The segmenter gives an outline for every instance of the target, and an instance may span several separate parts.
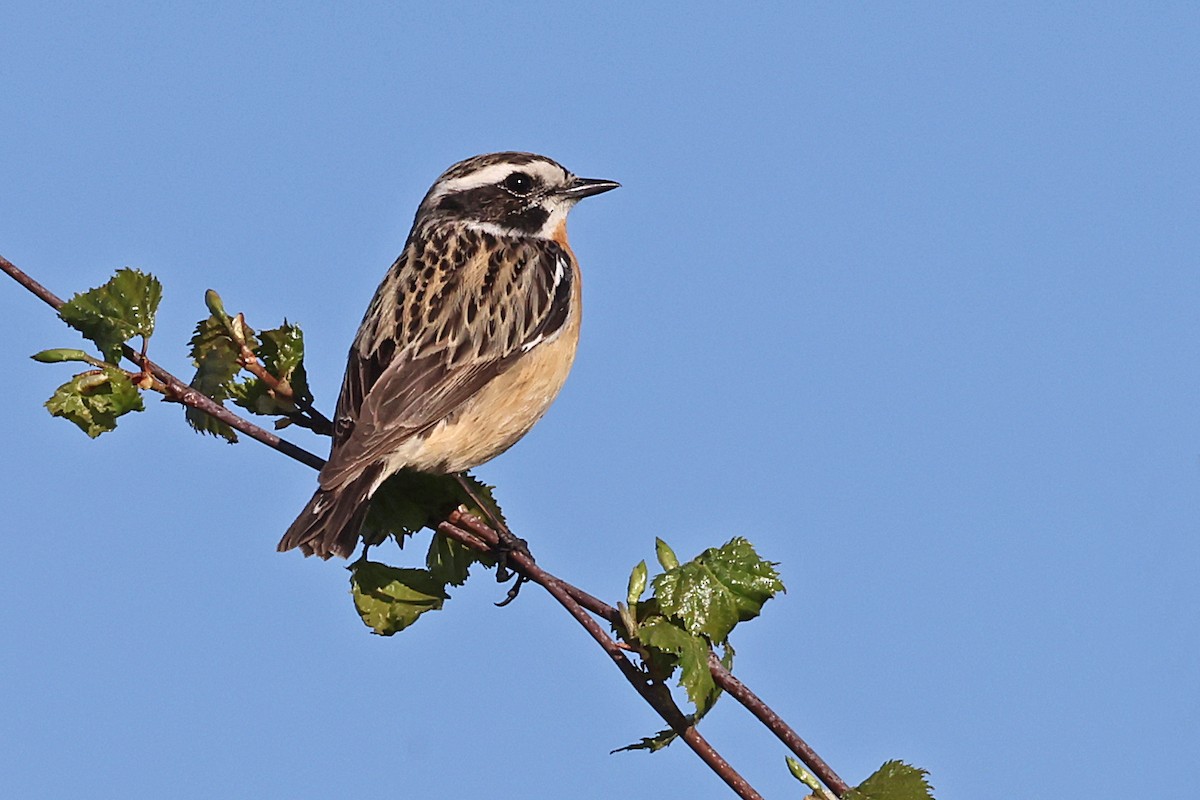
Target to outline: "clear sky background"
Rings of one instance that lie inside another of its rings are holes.
[[[167,287],[151,357],[189,377],[186,344],[211,286],[260,328],[287,318],[304,326],[318,405],[332,409],[348,344],[374,287],[402,246],[418,201],[441,170],[465,156],[506,148],[544,152],[578,173],[625,184],[573,213],[572,239],[585,271],[585,325],[576,369],[554,409],[518,447],[480,470],[544,567],[613,602],[660,535],[684,557],[742,534],[780,566],[790,591],[737,633],[737,672],[853,783],[894,757],[928,768],[939,798],[1176,796],[1191,786],[1200,739],[1200,269],[1200,13],[1194,4],[713,5],[585,10],[560,4],[6,4],[0,12],[0,252],[63,296],[99,284],[121,265],[155,272]],[[0,571],[0,796],[17,798],[410,797],[727,797],[725,788],[686,750],[608,755],[660,725],[582,630],[536,586],[506,610],[492,607],[503,591],[482,572],[446,606],[391,640],[369,635],[351,607],[343,565],[274,553],[275,542],[315,487],[312,471],[250,441],[232,447],[186,429],[180,408],[155,402],[96,443],[40,407],[70,369],[32,363],[29,353],[80,341],[29,294],[0,282],[3,551]],[[702,730],[767,797],[801,797],[774,739],[724,700]],[[300,431],[295,441],[324,454],[325,443]]]

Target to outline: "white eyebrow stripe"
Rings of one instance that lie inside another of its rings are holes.
[[[526,164],[517,164],[510,162],[505,162],[489,165],[467,175],[442,182],[436,185],[431,193],[431,198],[441,197],[447,194],[465,191],[487,185],[497,184],[514,171],[524,171],[539,177],[543,184],[558,184],[565,180],[567,174],[565,169],[544,161],[533,161]]]
[[[449,180],[442,183],[435,190],[436,195],[440,195],[472,189],[480,186],[494,184],[499,182],[514,170],[514,165],[510,163],[499,163],[483,168],[465,176]]]

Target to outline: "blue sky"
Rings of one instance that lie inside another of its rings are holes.
[[[187,375],[186,343],[210,286],[262,328],[287,318],[304,326],[318,405],[332,408],[348,343],[374,287],[400,248],[421,195],[449,163],[501,148],[545,152],[582,175],[620,180],[625,187],[579,207],[571,238],[585,271],[585,323],[577,366],[556,406],[519,446],[480,470],[544,567],[613,602],[660,535],[685,557],[741,534],[780,565],[790,591],[737,633],[737,672],[853,783],[891,757],[929,768],[940,798],[1169,796],[1183,790],[1200,741],[1199,426],[1200,11],[1190,4],[804,5],[579,9],[560,5],[8,4],[1,11],[0,252],[63,296],[97,284],[126,264],[156,273],[167,287],[151,356]],[[156,403],[95,443],[40,405],[69,372],[26,357],[78,339],[16,284],[0,289],[8,457],[0,460],[8,544],[0,574],[0,794],[11,797],[343,797],[383,792],[432,797],[726,796],[723,786],[682,746],[657,754],[607,754],[659,725],[590,640],[542,591],[498,611],[499,588],[481,573],[440,612],[392,640],[369,636],[352,611],[341,565],[276,554],[273,545],[314,488],[311,471],[251,442],[231,447],[188,431],[179,408]],[[779,746],[727,701],[702,730],[767,797],[797,792]]]

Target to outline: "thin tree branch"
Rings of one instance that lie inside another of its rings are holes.
[[[710,653],[709,660],[710,671],[719,687],[733,697],[761,722],[828,787],[840,798],[850,787],[781,717],[721,664],[715,653]],[[620,620],[618,610],[583,590],[570,584],[559,581],[564,589],[579,605],[613,624],[618,624]],[[456,522],[484,540],[491,541],[489,534],[495,535],[484,522],[473,516],[460,514]],[[530,574],[531,579],[541,583]]]
[[[57,311],[63,304],[62,300],[39,283],[14,265],[4,257],[0,255],[0,268],[20,284]]]
[[[250,437],[306,465],[318,470],[324,466],[324,459],[254,424],[230,411],[221,404],[185,384],[169,372],[148,359],[144,363],[139,363],[136,354],[126,346],[125,355],[150,371],[152,375],[163,382],[166,388],[165,396],[171,400],[198,409]]]
[[[614,624],[620,622],[617,610],[603,601],[541,569],[527,554],[512,550],[507,558],[520,574],[542,586],[589,632],[639,694],[714,772],[742,798],[762,800],[760,795],[701,735],[675,703],[667,686],[652,680],[629,661],[619,643],[605,633],[588,611]],[[186,384],[126,344],[123,355],[157,379],[166,398],[197,409],[293,459],[319,470],[325,463],[323,459],[246,420]],[[709,668],[718,686],[736,699],[782,741],[814,774],[840,798],[850,787],[775,712],[710,654]],[[437,526],[437,530],[481,552],[494,552],[499,543],[499,534],[480,519],[457,510]],[[57,311],[64,301],[0,255],[0,269]]]
[[[333,436],[333,422],[326,417],[309,402],[297,396],[289,382],[280,379],[270,373],[254,351],[249,347],[244,334],[246,326],[243,314],[239,313],[233,318],[226,316],[222,318],[231,339],[239,348],[239,364],[265,384],[272,393],[293,403],[301,411],[286,415],[292,422],[322,435]]]
[[[507,556],[513,567],[530,580],[542,586],[588,631],[639,694],[713,771],[740,797],[761,799],[761,795],[709,744],[678,707],[664,684],[651,680],[628,660],[624,652],[567,589],[567,584],[539,567],[528,555],[514,549]],[[477,518],[457,510],[438,526],[438,531],[470,545],[470,539],[481,537],[485,545],[482,550],[491,551],[500,543],[497,534]],[[458,526],[460,522],[469,525],[471,533]]]
[[[767,705],[743,683],[725,668],[715,654],[709,653],[709,667],[716,683],[721,689],[736,699],[783,743],[838,797],[844,795],[851,787],[772,709]]]
[[[163,383],[163,392],[167,399],[198,409],[250,437],[302,463],[319,470],[324,464],[324,459],[258,426],[230,411],[221,404],[192,388],[158,365],[126,344],[123,349],[124,356]],[[65,304],[60,298],[0,255],[0,269],[57,311]]]

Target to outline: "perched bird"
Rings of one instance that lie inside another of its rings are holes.
[[[319,477],[319,488],[278,544],[280,552],[299,547],[307,555],[348,557],[354,552],[372,495],[387,478],[403,468],[432,473],[459,473],[500,455],[530,430],[556,397],[571,368],[578,340],[581,316],[579,267],[566,236],[566,216],[578,200],[619,187],[615,181],[579,178],[548,157],[528,153],[504,152],[477,156],[455,164],[437,179],[419,206],[405,247],[377,289],[354,340],[336,409],[331,454]]]

